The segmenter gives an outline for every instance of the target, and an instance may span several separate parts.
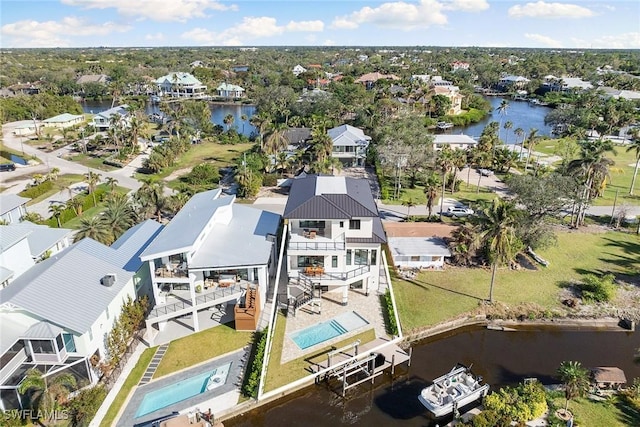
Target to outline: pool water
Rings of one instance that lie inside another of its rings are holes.
[[[368,322],[353,311],[335,317],[329,320],[293,333],[290,336],[300,349],[304,350],[310,347],[347,333],[368,324]]]
[[[213,370],[166,386],[157,390],[152,391],[146,394],[136,412],[135,417],[137,418],[197,395],[211,389],[216,388],[224,384],[228,375],[231,362]],[[214,387],[209,381],[210,378],[216,382]]]

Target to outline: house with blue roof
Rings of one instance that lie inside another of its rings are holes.
[[[104,131],[110,128],[114,125],[124,126],[128,126],[131,116],[129,111],[129,107],[127,104],[123,104],[98,113],[93,118],[92,124],[98,131]]]
[[[127,299],[135,299],[150,292],[150,278],[146,267],[139,258],[140,254],[161,230],[161,225],[153,220],[148,220],[131,228],[110,247],[91,239],[86,238],[35,264],[0,291],[0,391],[0,410],[23,408],[23,398],[17,390],[27,371],[33,368],[40,370],[45,378],[52,378],[61,373],[71,373],[80,384],[96,384],[100,374],[96,362],[109,358],[105,345],[105,340]]]
[[[155,80],[155,84],[160,92],[160,95],[177,98],[203,98],[207,96],[206,94],[207,86],[190,73],[180,72],[172,72]]]
[[[345,167],[356,166],[364,166],[368,147],[371,140],[370,136],[365,135],[361,129],[345,124],[328,130],[327,132],[332,141],[332,151],[331,156],[340,160]]]
[[[221,97],[230,98],[243,98],[245,91],[245,89],[239,86],[231,84],[225,82],[219,85],[216,89],[217,95]]]
[[[235,203],[235,196],[222,196],[221,188],[195,194],[162,230],[139,256],[146,265],[152,278],[153,306],[147,318],[147,340],[155,344],[217,325],[212,319],[211,310],[226,311],[228,306],[234,305],[244,297],[248,289],[253,289],[262,296],[260,309],[264,306],[270,279],[275,276],[277,262],[275,241],[280,222],[279,215],[249,206]]]

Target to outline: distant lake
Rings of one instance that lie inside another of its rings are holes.
[[[523,128],[526,137],[532,128],[538,129],[538,135],[545,136],[551,136],[551,127],[544,124],[544,118],[552,109],[548,107],[535,105],[525,101],[513,101],[515,100],[499,97],[487,97],[491,104],[492,109],[491,113],[482,121],[463,128],[459,127],[455,127],[446,133],[456,134],[463,133],[472,137],[479,137],[486,125],[493,121],[500,123],[502,119],[502,125],[509,120],[513,123],[513,127],[508,131],[501,127],[500,132],[500,138],[510,144],[515,143],[516,135],[512,132],[518,128]],[[503,100],[506,100],[509,104],[506,115],[502,116],[497,110]]]
[[[248,136],[257,131],[255,127],[249,123],[249,119],[255,114],[257,108],[253,105],[221,104],[208,103],[211,111],[211,122],[217,125],[222,125],[226,132],[227,127],[224,123],[224,118],[230,114],[234,117],[234,121],[232,127],[235,127],[238,133]],[[85,113],[96,114],[111,108],[111,100],[97,101],[92,101],[88,100],[80,103]],[[158,104],[145,103],[145,114],[161,113]],[[243,115],[247,117],[247,121],[241,119]]]

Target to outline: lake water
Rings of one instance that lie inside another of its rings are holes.
[[[234,117],[234,121],[231,126],[236,128],[237,132],[244,135],[249,136],[257,130],[249,122],[250,118],[256,113],[256,107],[252,105],[220,104],[210,104],[211,114],[211,122],[215,124],[221,125],[226,131],[227,127],[224,123],[224,118],[230,114]],[[80,103],[85,113],[96,114],[111,108],[111,101],[90,101],[89,100]],[[145,114],[161,113],[158,105],[147,102],[145,106]],[[243,115],[247,117],[246,121],[241,119]]]
[[[404,376],[396,376],[396,380],[392,385],[387,376],[378,378],[374,387],[367,383],[350,390],[345,399],[321,385],[309,387],[295,394],[231,420],[224,421],[225,426],[246,427],[270,427],[306,425],[315,427],[346,426],[401,426],[412,427],[436,426],[417,399],[420,392],[433,379],[449,371],[456,363],[473,364],[473,372],[482,376],[493,390],[505,385],[514,385],[526,378],[537,377],[545,384],[558,383],[553,374],[562,361],[577,360],[585,367],[606,366],[617,366],[624,370],[629,384],[636,377],[640,377],[640,365],[633,363],[634,352],[640,347],[640,332],[571,331],[552,328],[526,331],[506,332],[475,328],[467,328],[418,343],[413,346],[412,365]]]
[[[544,123],[544,119],[551,108],[543,106],[534,105],[524,101],[517,101],[500,97],[487,97],[491,104],[492,108],[491,114],[482,121],[463,128],[456,127],[447,132],[454,134],[463,133],[472,137],[479,137],[486,125],[493,121],[504,124],[506,121],[510,121],[514,124],[510,130],[500,129],[500,138],[509,144],[513,144],[516,140],[516,135],[512,132],[518,128],[523,128],[526,137],[532,128],[538,129],[538,135],[551,136],[551,128]],[[503,116],[497,110],[504,98],[509,103],[506,114]],[[521,142],[521,136],[517,139]]]

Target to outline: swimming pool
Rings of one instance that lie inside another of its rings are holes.
[[[231,362],[230,362],[213,370],[166,386],[157,390],[152,391],[146,394],[136,412],[135,417],[137,418],[197,395],[209,390],[216,388],[224,384],[228,375]]]
[[[293,333],[290,336],[300,349],[304,350],[312,346],[326,341],[352,331],[369,323],[354,311],[339,315],[327,321],[326,321]]]

